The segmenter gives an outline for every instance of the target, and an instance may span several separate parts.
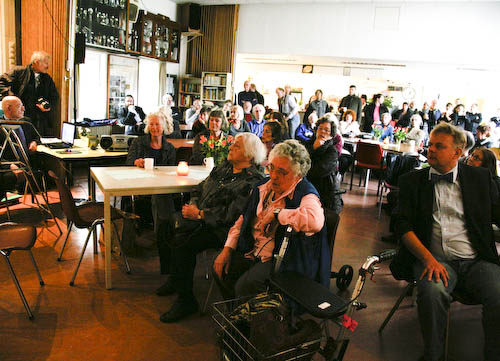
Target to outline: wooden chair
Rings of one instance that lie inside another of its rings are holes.
[[[16,224],[11,222],[7,222],[0,224],[0,253],[4,256],[12,278],[30,320],[34,318],[33,314],[25,297],[9,258],[10,254],[14,251],[20,250],[29,252],[31,258],[40,283],[43,287],[44,283],[35,260],[35,259],[31,250],[36,241],[37,234],[35,226]]]
[[[89,230],[76,268],[70,283],[71,287],[73,285],[88,243],[90,237],[93,232],[94,236],[94,254],[97,254],[98,245],[97,244],[97,226],[101,225],[101,231],[105,231],[102,226],[104,222],[104,203],[89,202],[76,206],[74,199],[67,185],[53,172],[49,170],[49,176],[55,180],[58,190],[62,207],[67,219],[68,224],[66,237],[58,258],[58,262],[62,260],[62,256],[69,237],[70,232],[73,225],[79,228],[85,228]],[[122,218],[121,214],[117,212],[115,208],[111,208],[111,218],[114,229],[121,248],[121,240],[116,225],[114,221]],[[121,251],[125,264],[128,273],[130,273],[130,267],[125,253]]]
[[[382,147],[378,144],[363,142],[357,142],[356,150],[352,167],[351,173],[350,190],[352,190],[353,178],[356,167],[364,169],[367,169],[368,173],[370,170],[378,170],[383,171],[387,168],[384,164],[384,160]],[[382,178],[382,176],[379,176],[377,191],[377,197],[379,194]],[[359,186],[361,187],[362,174],[360,172],[360,177]],[[369,179],[369,172],[367,178]]]

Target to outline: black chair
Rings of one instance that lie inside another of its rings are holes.
[[[6,261],[12,278],[30,320],[34,318],[33,314],[25,297],[10,261],[9,257],[12,252],[17,250],[26,251],[29,253],[39,280],[40,285],[44,286],[44,282],[42,278],[37,265],[35,259],[31,250],[36,241],[37,235],[35,227],[30,225],[24,225],[8,222],[0,224],[0,252]]]
[[[55,180],[58,190],[62,207],[67,219],[68,224],[66,237],[58,258],[58,262],[62,260],[62,256],[69,237],[70,232],[73,225],[79,228],[87,228],[88,232],[78,263],[69,285],[73,286],[77,274],[88,243],[90,237],[93,232],[94,236],[94,254],[97,254],[97,226],[100,225],[103,232],[104,230],[102,226],[104,222],[104,203],[90,202],[77,206],[68,187],[53,171],[49,171],[49,176]],[[114,221],[123,218],[119,212],[115,208],[111,208],[111,220],[121,248],[121,240],[116,225]],[[130,268],[127,257],[123,251],[121,251],[125,264],[128,273],[130,273]]]

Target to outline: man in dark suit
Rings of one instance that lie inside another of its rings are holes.
[[[343,97],[340,103],[339,108],[339,112],[342,114],[349,109],[353,110],[356,114],[356,119],[361,119],[362,115],[362,106],[361,99],[355,94],[356,90],[356,86],[352,84],[349,88],[349,93],[347,96]]]
[[[390,265],[396,279],[415,279],[417,283],[419,320],[424,340],[424,356],[420,359],[429,361],[440,360],[444,352],[444,335],[448,309],[452,300],[451,293],[456,289],[473,296],[477,302],[483,304],[483,325],[485,337],[485,360],[498,360],[500,355],[500,262],[494,243],[492,224],[500,222],[500,206],[498,192],[488,172],[481,168],[457,163],[465,145],[465,137],[463,131],[447,123],[441,123],[435,127],[430,136],[428,155],[428,161],[431,167],[406,174],[399,179],[399,203],[395,222],[396,233],[402,239],[403,247]]]
[[[127,95],[125,98],[125,106],[120,109],[118,116],[121,124],[125,125],[125,134],[130,135],[140,135],[144,134],[145,125],[143,122],[146,116],[142,108],[134,105],[134,99],[132,95]]]
[[[37,51],[32,54],[30,65],[23,67],[15,67],[10,71],[0,76],[0,97],[11,95],[18,96],[26,108],[25,112],[32,122],[42,135],[47,135],[48,128],[51,128],[49,123],[51,111],[56,105],[59,97],[56,87],[52,79],[48,73],[50,57],[48,53],[41,51]]]

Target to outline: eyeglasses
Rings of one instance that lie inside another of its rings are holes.
[[[285,169],[279,168],[275,169],[274,165],[273,164],[269,164],[267,167],[267,170],[269,173],[270,174],[275,171],[276,171],[277,175],[281,177],[286,177],[289,173],[290,172],[283,170]]]
[[[324,132],[329,133],[331,132],[331,128],[322,127],[318,127],[317,130],[320,131]]]
[[[470,158],[475,161],[479,161],[482,162],[482,159],[478,154],[474,153],[471,156],[470,154]]]

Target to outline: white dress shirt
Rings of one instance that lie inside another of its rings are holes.
[[[462,196],[461,190],[458,177],[458,165],[449,172],[453,172],[453,184],[446,181],[440,181],[434,185],[433,222],[430,252],[439,260],[473,259],[477,257],[477,253],[474,249],[469,239],[466,227]],[[431,174],[441,174],[432,167],[429,172],[429,179],[431,179]]]

